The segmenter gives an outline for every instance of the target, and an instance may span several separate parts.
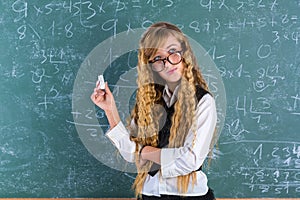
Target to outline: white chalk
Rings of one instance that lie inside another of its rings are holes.
[[[105,90],[105,84],[103,75],[99,75],[98,78],[99,83],[99,87],[98,88],[102,90]]]

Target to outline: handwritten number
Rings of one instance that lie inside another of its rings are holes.
[[[73,25],[71,21],[70,23],[65,26],[66,36],[67,38],[71,38],[73,36],[73,32],[71,30]]]
[[[17,31],[19,34],[19,39],[21,40],[25,38],[26,34],[25,34],[27,29],[26,25],[24,25],[20,26],[17,30]]]

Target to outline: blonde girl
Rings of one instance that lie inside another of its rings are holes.
[[[138,87],[136,95],[136,102],[126,126],[121,122],[113,96],[106,83],[105,92],[97,89],[97,83],[91,98],[95,104],[104,110],[110,125],[110,129],[106,134],[127,162],[135,162],[138,170],[133,186],[137,199],[185,199],[189,200],[196,199],[215,199],[213,192],[209,187],[207,177],[201,169],[204,162],[212,147],[212,141],[214,141],[217,116],[215,102],[201,73],[195,57],[187,38],[177,26],[166,22],[159,22],[149,27],[140,39],[137,69],[138,76],[137,81]]]

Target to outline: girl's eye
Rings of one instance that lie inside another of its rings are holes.
[[[176,49],[173,48],[168,51],[170,54],[171,54],[176,52]]]
[[[157,61],[161,60],[161,56],[158,56],[154,57],[153,61],[155,61],[153,62]]]

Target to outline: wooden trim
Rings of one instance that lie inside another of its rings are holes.
[[[215,200],[300,200],[300,198],[233,198],[235,199],[229,198],[218,198]],[[132,200],[136,200],[136,198],[55,198],[55,200]],[[53,198],[0,198],[0,200],[36,200],[54,200]]]

